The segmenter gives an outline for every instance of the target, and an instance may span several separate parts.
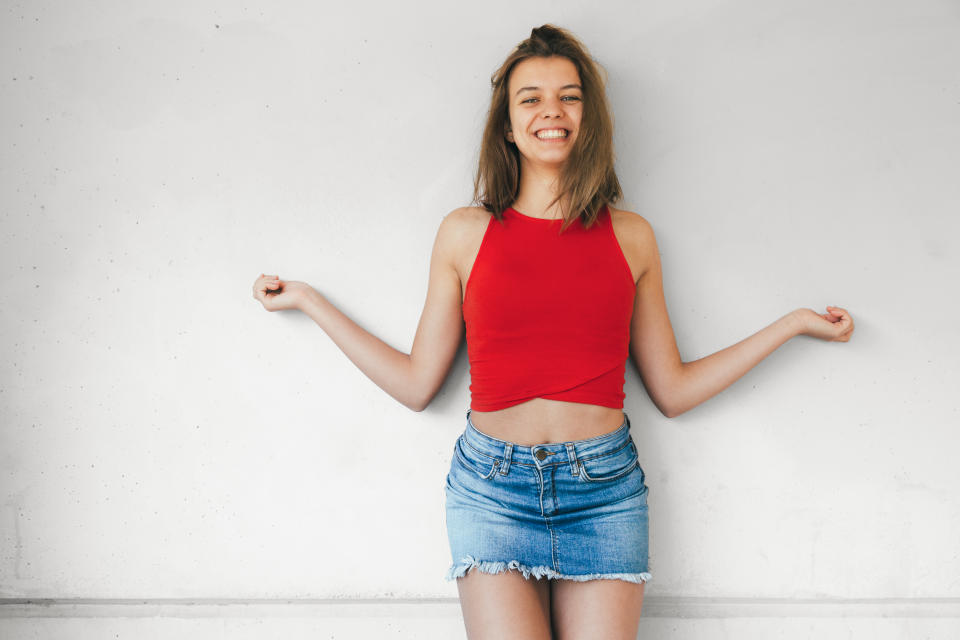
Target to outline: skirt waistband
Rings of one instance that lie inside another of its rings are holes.
[[[529,446],[525,446],[495,438],[479,431],[470,419],[471,409],[466,414],[466,428],[461,437],[464,443],[479,453],[502,460],[502,472],[505,473],[511,463],[544,468],[559,464],[570,464],[575,473],[578,459],[585,459],[608,454],[633,443],[629,432],[630,424],[628,415],[624,412],[624,420],[615,431],[588,439],[557,443],[548,443]]]

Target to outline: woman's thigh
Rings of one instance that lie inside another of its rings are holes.
[[[644,593],[644,584],[617,580],[600,579],[587,581],[551,580],[552,622],[555,640],[574,640],[584,638],[602,638],[606,640],[634,640],[637,635]]]
[[[485,640],[489,639],[506,640],[512,639],[551,640],[550,586],[547,579],[524,578],[518,571],[510,570],[495,574],[482,573],[476,568],[456,580],[459,593],[465,628],[469,640]]]

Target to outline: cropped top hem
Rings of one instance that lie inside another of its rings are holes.
[[[555,397],[549,394],[530,398],[514,400],[501,405],[486,405],[474,402],[471,402],[470,409],[477,412],[488,412],[497,411],[529,402],[539,398],[562,401],[580,404],[586,404],[605,407],[622,410],[624,406],[622,399],[620,401],[614,400],[605,400],[594,398]]]
[[[495,411],[522,403],[537,398],[541,398],[596,405],[622,409],[625,396],[623,391],[626,365],[626,357],[619,357],[612,366],[604,366],[604,370],[595,374],[584,373],[576,377],[575,372],[564,379],[556,379],[551,387],[545,386],[545,382],[536,385],[536,382],[547,379],[550,368],[543,369],[537,372],[528,371],[522,376],[515,379],[511,385],[498,394],[488,391],[482,392],[484,379],[479,380],[481,389],[474,388],[471,399],[471,409],[479,411]]]

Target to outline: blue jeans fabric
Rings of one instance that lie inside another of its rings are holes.
[[[575,580],[618,579],[636,583],[649,581],[647,488],[626,412],[621,426],[613,432],[585,440],[524,446],[494,438],[479,431],[472,423],[468,409],[466,428],[456,442],[446,484],[446,525],[453,562],[444,579],[452,581],[474,568],[489,574],[515,569],[526,577]]]

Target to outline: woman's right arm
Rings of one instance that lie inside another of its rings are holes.
[[[451,366],[463,336],[460,281],[455,266],[456,251],[462,244],[463,218],[457,210],[443,218],[432,249],[427,296],[410,354],[397,350],[362,328],[306,283],[280,280],[277,276],[261,275],[254,284],[254,297],[261,301],[267,310],[298,309],[308,314],[363,373],[396,400],[415,411],[422,411],[439,390]]]

